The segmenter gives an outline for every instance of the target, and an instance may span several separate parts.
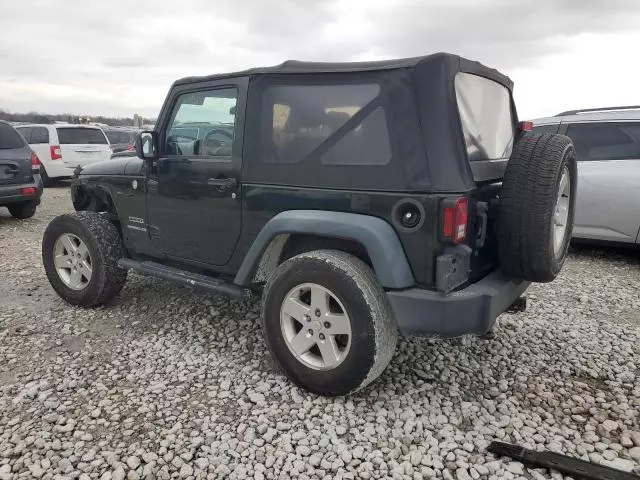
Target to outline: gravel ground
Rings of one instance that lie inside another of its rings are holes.
[[[484,453],[492,439],[561,452],[640,473],[640,254],[609,249],[574,249],[561,277],[554,284],[533,286],[529,292],[529,309],[524,313],[503,315],[493,341],[467,338],[449,341],[401,340],[391,365],[377,382],[350,398],[329,399],[312,396],[292,386],[271,362],[258,327],[258,305],[199,295],[162,281],[131,275],[125,289],[112,305],[90,311],[68,306],[53,293],[44,275],[40,259],[40,240],[46,224],[55,215],[72,209],[67,188],[49,188],[34,219],[17,222],[0,208],[0,480],[23,478],[137,479],[202,478],[311,478],[478,479],[549,478],[549,473]]]

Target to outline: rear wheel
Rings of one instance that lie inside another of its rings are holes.
[[[502,269],[509,275],[534,282],[548,282],[554,280],[564,264],[572,234],[577,186],[577,167],[574,148],[570,139],[562,135],[526,133],[515,145],[503,179],[499,221],[499,250]]]
[[[315,393],[331,396],[348,394],[366,386],[381,374],[391,360],[397,341],[397,328],[384,292],[370,268],[355,256],[339,251],[319,250],[300,254],[282,263],[268,281],[263,294],[263,325],[267,343],[274,357],[289,377],[297,384]]]
[[[23,219],[31,218],[35,214],[38,203],[37,200],[28,200],[30,201],[25,201],[11,204],[7,206],[10,213],[14,218]]]
[[[40,165],[40,175],[44,186],[51,186],[53,182],[51,178],[48,175],[43,165]]]
[[[106,216],[98,213],[83,211],[56,217],[48,226],[43,236],[42,255],[46,274],[53,288],[63,299],[72,304],[84,306],[96,306],[108,302],[121,290],[126,281],[127,271],[117,266],[117,261],[125,255],[124,245],[116,227]]]

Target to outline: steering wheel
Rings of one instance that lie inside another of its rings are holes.
[[[233,140],[233,135],[227,131],[220,129],[213,129],[206,133],[201,142],[201,150],[204,154],[215,155],[219,155],[220,148],[224,147],[228,147]],[[222,136],[228,138],[228,141],[225,141],[214,138],[211,138],[215,135]]]

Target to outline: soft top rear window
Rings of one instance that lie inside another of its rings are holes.
[[[510,92],[504,85],[480,76],[461,72],[456,74],[455,81],[456,97],[469,161],[480,161],[506,159],[510,157],[513,146],[514,134],[514,124],[512,116]]]
[[[17,149],[25,146],[25,141],[21,135],[11,126],[4,123],[0,123],[0,149]]]
[[[108,144],[107,140],[102,130],[94,128],[64,127],[57,127],[59,142],[61,144]]]

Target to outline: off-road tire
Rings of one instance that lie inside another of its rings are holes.
[[[81,211],[56,217],[50,222],[45,231],[42,246],[42,257],[46,274],[54,290],[66,301],[71,304],[87,307],[99,306],[108,302],[121,291],[126,281],[128,271],[117,267],[117,261],[126,255],[123,241],[116,226],[103,214],[92,212]],[[60,236],[66,233],[70,233],[76,236],[86,244],[91,257],[92,271],[91,279],[85,288],[81,290],[74,290],[68,287],[61,279],[54,265],[54,249],[55,243]]]
[[[502,269],[507,275],[534,282],[548,282],[554,280],[560,271],[566,258],[573,227],[577,186],[577,166],[574,147],[570,139],[566,136],[554,134],[540,134],[527,132],[517,142],[507,165],[502,187],[498,228],[499,255]],[[557,254],[554,250],[553,239],[553,226],[555,206],[560,182],[565,166],[568,168],[570,185],[569,208],[567,227],[563,243]]]
[[[396,322],[385,294],[371,268],[354,256],[341,251],[329,250],[317,250],[300,254],[287,260],[279,265],[266,284],[263,294],[262,320],[265,338],[272,355],[290,379],[298,385],[314,393],[327,396],[345,395],[361,389],[377,378],[384,370],[392,358],[396,346],[398,334]],[[352,336],[351,346],[343,362],[330,370],[313,370],[295,358],[289,349],[281,329],[280,318],[282,303],[289,290],[303,283],[314,283],[329,289],[338,297],[350,319]]]
[[[35,214],[38,203],[38,200],[30,200],[9,204],[7,207],[11,215],[15,218],[20,219],[24,219],[31,218]]]

